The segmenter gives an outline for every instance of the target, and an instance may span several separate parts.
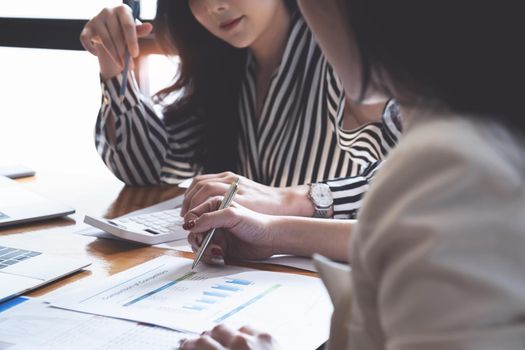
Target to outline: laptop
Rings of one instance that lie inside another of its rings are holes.
[[[25,188],[24,185],[6,177],[0,175],[0,228],[10,225],[23,223],[40,220],[59,217],[71,214],[75,212],[73,208],[56,202],[35,193]]]
[[[37,251],[5,246],[0,243],[0,302],[24,293],[77,271],[89,265],[90,262],[79,259],[68,259]]]

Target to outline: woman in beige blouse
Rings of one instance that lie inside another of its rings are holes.
[[[359,350],[377,349],[402,350],[525,349],[525,122],[521,98],[525,77],[522,45],[525,28],[517,3],[466,1],[445,2],[369,0],[300,0],[301,7],[321,46],[342,80],[349,97],[366,103],[379,94],[391,94],[399,101],[409,122],[406,134],[378,174],[365,198],[352,238],[349,259],[352,269],[317,257],[318,268],[335,305],[328,348]],[[290,245],[302,247],[304,256],[316,252],[315,241],[298,241],[302,237],[288,234],[291,218],[260,215],[236,205],[229,209],[216,211],[216,202],[211,200],[187,215],[195,245],[209,227],[221,227],[227,230],[215,243],[227,257],[265,256],[280,252]],[[271,335],[249,328],[235,329],[219,326],[196,339],[183,342],[181,349],[278,349]],[[311,226],[295,221],[293,230],[310,230]],[[330,230],[331,222],[317,223],[316,229]]]

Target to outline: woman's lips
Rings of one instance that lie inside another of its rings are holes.
[[[241,16],[235,19],[225,21],[220,24],[220,28],[227,31],[232,29],[236,27],[240,22],[243,18],[245,16]]]

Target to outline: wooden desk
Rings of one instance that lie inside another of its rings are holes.
[[[96,281],[162,255],[179,256],[193,258],[192,253],[174,251],[120,241],[83,236],[77,233],[83,227],[82,223],[85,213],[112,218],[171,198],[183,192],[176,186],[126,187],[113,176],[96,177],[86,174],[76,174],[73,182],[68,174],[53,173],[42,171],[34,177],[21,180],[31,189],[59,200],[76,208],[76,213],[66,218],[50,220],[42,222],[17,226],[0,230],[0,244],[48,252],[67,257],[80,257],[89,259],[93,264],[85,270],[43,287],[29,294],[31,296],[39,296],[83,278],[88,278]],[[290,268],[241,263],[240,265],[274,271],[291,272],[314,276],[316,274]]]

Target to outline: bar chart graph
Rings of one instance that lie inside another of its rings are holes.
[[[320,332],[323,326],[328,324],[331,312],[331,303],[319,279],[304,276],[255,270],[235,266],[217,267],[202,265],[191,271],[192,260],[165,256],[155,259],[107,279],[102,283],[83,288],[54,303],[57,307],[148,323],[198,335],[203,331],[211,329],[219,323],[225,323],[233,327],[240,327],[248,323],[255,328],[264,329],[275,334],[283,345],[296,344],[298,332],[312,335],[313,341],[304,336],[300,341],[316,343],[318,339],[325,339],[328,330]]]
[[[210,286],[210,288],[202,291],[202,296],[197,299],[192,303],[183,305],[183,309],[195,311],[204,311],[213,305],[217,305],[226,301],[230,304],[232,300],[235,302],[235,296],[238,292],[243,292],[243,288],[240,286],[246,287],[256,284],[252,281],[241,279],[226,279],[220,283],[218,283]],[[229,298],[234,298],[234,299],[227,299]]]

